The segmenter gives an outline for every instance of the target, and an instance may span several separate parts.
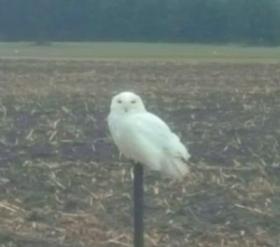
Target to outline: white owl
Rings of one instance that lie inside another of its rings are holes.
[[[175,178],[183,178],[189,171],[187,162],[190,157],[187,149],[181,142],[178,136],[172,132],[165,122],[155,115],[146,110],[141,98],[137,95],[131,92],[122,92],[112,98],[110,112],[108,119],[109,128],[114,141],[121,153],[128,158],[136,162],[139,162],[153,170],[161,171],[162,173]]]

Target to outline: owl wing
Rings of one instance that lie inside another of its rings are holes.
[[[131,139],[141,140],[148,148],[155,147],[153,148],[158,150],[172,156],[181,157],[187,160],[190,156],[187,150],[180,140],[178,136],[172,132],[166,123],[154,114],[148,112],[139,113],[133,114],[127,119],[127,132],[131,135]]]

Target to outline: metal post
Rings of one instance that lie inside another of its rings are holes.
[[[144,188],[143,181],[143,166],[139,163],[135,163],[137,164],[134,164],[134,212],[134,247],[144,247],[144,232],[143,215],[144,205],[143,186]]]

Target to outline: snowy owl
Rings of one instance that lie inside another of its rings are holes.
[[[139,162],[153,170],[159,171],[169,176],[176,178],[183,178],[189,171],[187,162],[190,157],[187,149],[181,142],[178,136],[172,132],[165,122],[155,115],[147,111],[141,98],[137,95],[131,92],[122,92],[112,98],[109,116],[107,120],[112,137],[121,154],[134,161]]]

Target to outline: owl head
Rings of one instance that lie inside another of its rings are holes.
[[[146,111],[145,107],[142,100],[139,96],[132,92],[122,92],[113,97],[111,103],[111,112],[115,112],[124,114],[131,113],[141,112]]]

